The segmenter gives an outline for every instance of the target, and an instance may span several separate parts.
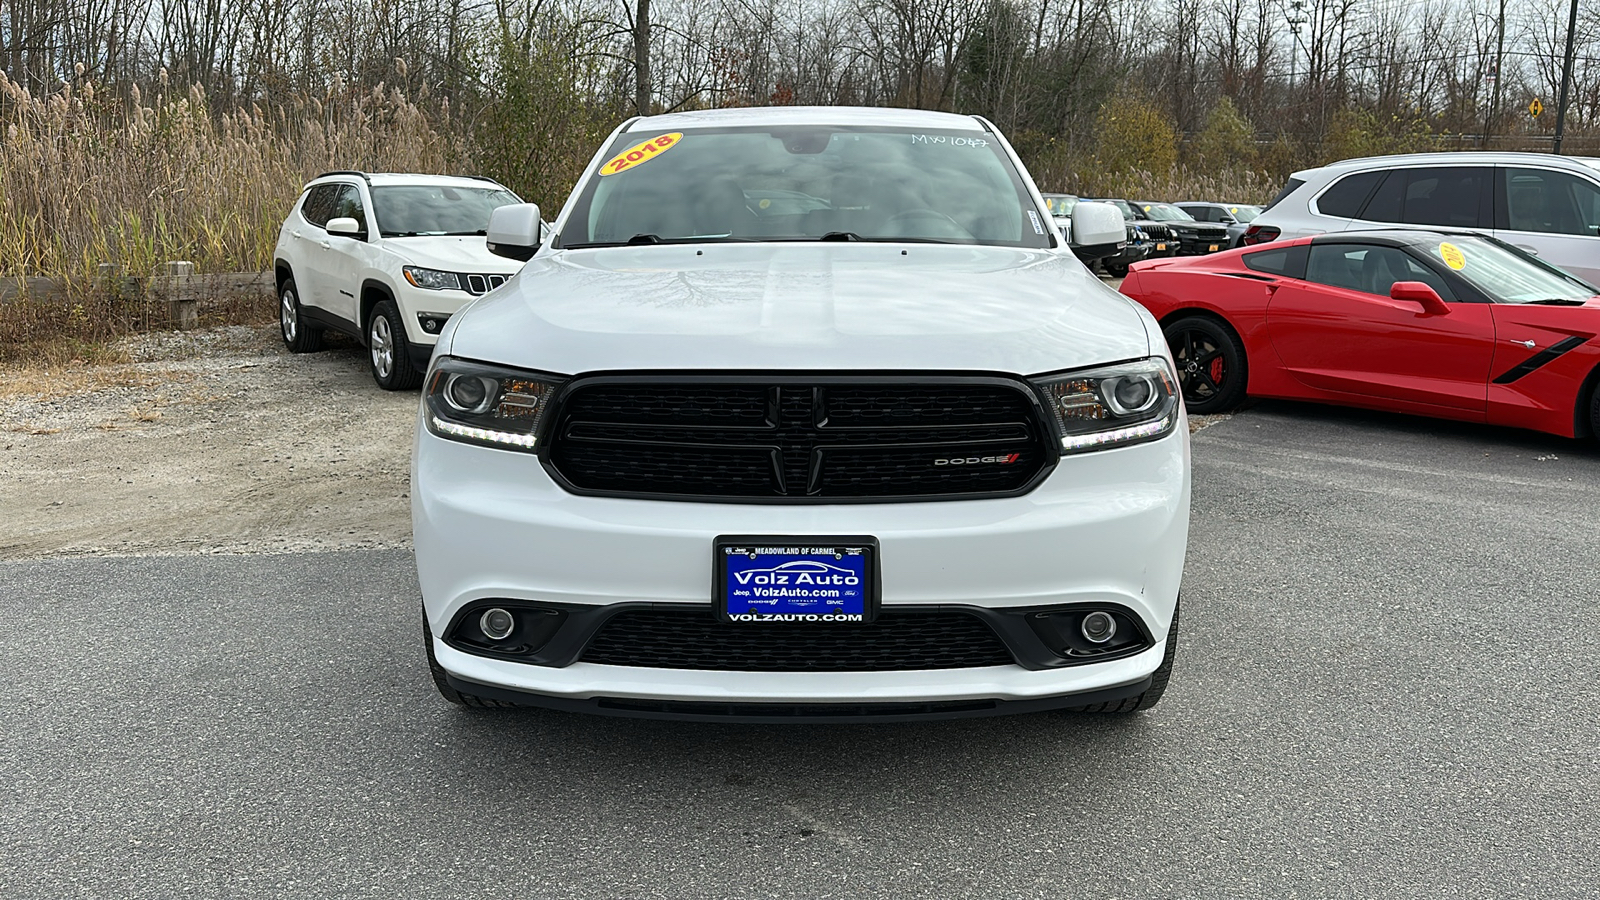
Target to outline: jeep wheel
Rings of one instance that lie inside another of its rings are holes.
[[[393,302],[385,299],[373,310],[367,328],[368,347],[372,374],[376,383],[383,389],[393,391],[414,389],[421,384],[422,375],[411,363],[408,341],[403,322]]]
[[[1112,262],[1111,260],[1105,260],[1101,263],[1109,276],[1117,278],[1123,278],[1128,274],[1129,268],[1128,264]]]
[[[323,330],[307,323],[302,314],[296,285],[292,277],[284,280],[279,290],[280,312],[280,331],[286,346],[291,352],[298,353],[316,352],[322,349]]]

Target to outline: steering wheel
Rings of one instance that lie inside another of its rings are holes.
[[[919,208],[901,211],[885,221],[884,230],[894,232],[893,236],[914,237],[948,237],[969,240],[973,237],[961,224],[948,215],[930,208]],[[942,234],[939,230],[908,233],[904,227],[896,227],[918,219],[947,227]]]

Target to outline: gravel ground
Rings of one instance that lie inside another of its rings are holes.
[[[409,546],[408,456],[417,400],[416,392],[390,394],[372,384],[361,349],[348,342],[314,355],[292,356],[284,350],[274,328],[235,327],[139,335],[124,346],[133,364],[66,371],[0,369],[0,486],[7,515],[0,517],[0,558],[395,547]]]

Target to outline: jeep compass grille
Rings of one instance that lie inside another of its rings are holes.
[[[796,502],[873,499],[993,496],[1029,490],[1052,461],[1033,395],[1026,385],[1000,378],[979,377],[922,382],[897,378],[706,377],[701,380],[603,377],[578,382],[559,403],[547,460],[569,489],[586,493],[689,499],[761,499]]]

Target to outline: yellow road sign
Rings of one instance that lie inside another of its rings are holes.
[[[1532,117],[1537,118],[1541,115],[1544,109],[1542,102],[1537,97],[1529,103],[1528,109]]]

